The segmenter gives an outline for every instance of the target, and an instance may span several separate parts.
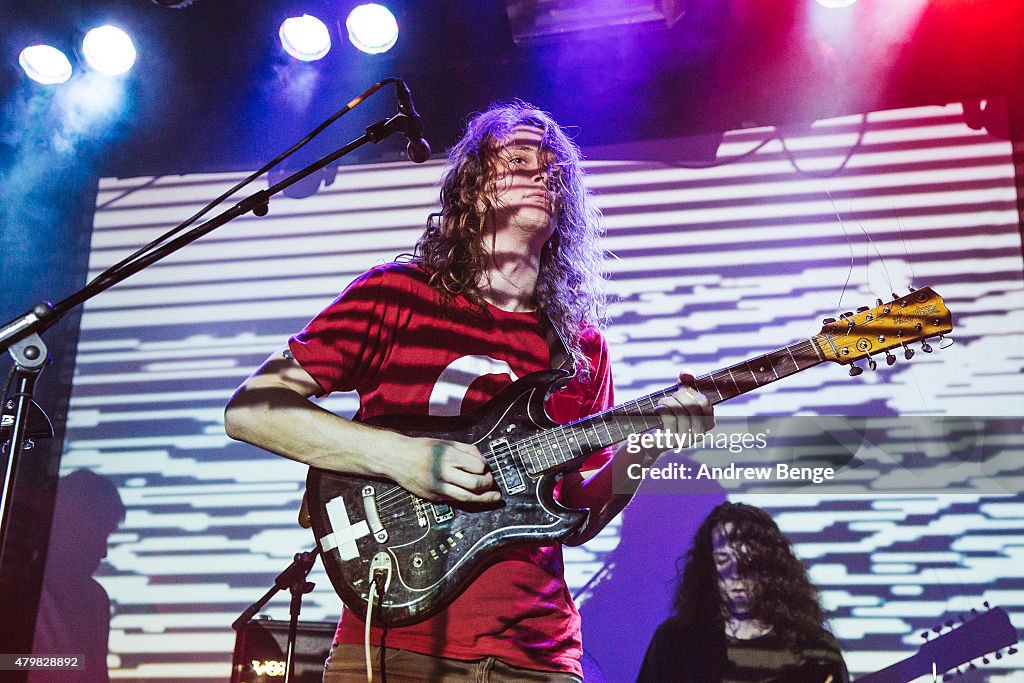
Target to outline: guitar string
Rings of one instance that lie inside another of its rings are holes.
[[[576,434],[586,437],[589,431],[599,442],[607,440],[616,443],[637,432],[632,421],[632,417],[649,417],[653,413],[644,411],[641,406],[646,400],[652,412],[656,407],[655,401],[675,391],[680,385],[674,385],[575,422],[540,431],[512,444],[505,453],[488,451],[485,458],[491,470],[501,478],[504,490],[508,490],[506,475],[498,460],[511,454],[511,446],[515,446],[529,474],[532,466],[540,472],[600,448],[591,445],[590,439],[580,439]],[[766,359],[771,366],[771,356],[787,351],[799,371],[820,363],[820,355],[815,348],[813,339],[807,339],[760,356],[698,377],[695,384],[710,382],[719,398],[715,403],[731,398],[768,383],[774,382],[779,376],[762,383],[757,381],[757,376],[750,366],[751,362]],[[378,497],[378,511],[387,512],[418,497],[396,485]],[[616,439],[612,435],[609,418],[627,418],[628,428],[624,435]],[[754,383],[749,389],[742,389],[736,380],[733,370],[749,373]],[[718,379],[727,386],[726,378],[739,389],[739,393],[727,397],[718,387]],[[808,350],[816,350],[812,365],[801,366],[794,353],[804,356]],[[553,455],[547,456],[554,451],[561,452],[564,446],[571,454],[559,460]],[[597,431],[603,427],[608,439],[602,439]],[[630,413],[635,408],[638,413]],[[581,440],[586,446],[580,446]]]

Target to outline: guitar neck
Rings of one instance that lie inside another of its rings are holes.
[[[518,444],[530,473],[536,475],[580,462],[597,450],[627,440],[631,435],[647,431],[661,425],[661,420],[655,412],[658,403],[678,390],[681,385],[677,384],[667,388],[614,407],[586,418],[536,434]],[[712,404],[717,404],[824,362],[825,358],[816,343],[816,337],[786,346],[771,352],[696,378],[694,387],[707,397]]]

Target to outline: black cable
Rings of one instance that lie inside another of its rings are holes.
[[[200,218],[231,196],[303,147],[342,116],[387,84],[400,82],[397,77],[389,77],[375,84],[347,104],[340,110],[329,117],[293,146],[273,159],[262,167],[210,202],[194,215],[99,274],[89,283],[89,287],[107,282],[122,269],[150,253],[193,224]]]

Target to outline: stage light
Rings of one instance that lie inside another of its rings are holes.
[[[123,30],[110,25],[106,25],[89,30],[83,41],[83,54],[90,67],[101,73],[109,75],[119,75],[127,72],[134,65],[137,54],[131,39]]]
[[[856,3],[857,0],[814,0],[823,7],[831,9],[835,9],[848,7]]]
[[[55,47],[40,44],[28,47],[22,50],[19,56],[19,64],[29,77],[36,82],[46,85],[61,84],[67,82],[72,74],[72,65],[64,53]]]
[[[358,6],[351,11],[346,21],[346,25],[350,42],[358,49],[368,54],[379,54],[389,50],[397,43],[399,28],[394,16],[385,6],[371,3]]]
[[[284,20],[279,28],[279,35],[285,51],[294,58],[303,61],[315,61],[325,57],[331,47],[331,37],[326,25],[319,19],[310,15],[304,14],[300,17],[291,17]]]

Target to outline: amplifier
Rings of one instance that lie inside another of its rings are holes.
[[[280,683],[284,680],[289,622],[270,619],[264,616],[251,621],[237,633],[232,668],[231,683]],[[295,665],[292,683],[321,683],[326,659],[330,650],[337,624],[333,622],[307,622],[299,621],[297,631],[294,657]]]

